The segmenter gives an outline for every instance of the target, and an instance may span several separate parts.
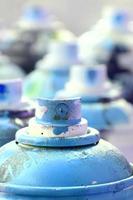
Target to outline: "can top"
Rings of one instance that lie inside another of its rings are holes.
[[[103,17],[109,24],[110,25],[113,27],[118,28],[122,27],[126,27],[129,20],[129,15],[126,9],[117,8],[109,7],[105,7],[105,9],[103,11]]]
[[[43,29],[45,30],[50,29],[50,30],[54,28],[54,23],[56,22],[56,18],[50,13],[49,13],[47,9],[44,9],[46,8],[40,5],[32,4],[34,5],[29,5],[25,7],[24,12],[23,11],[22,15],[17,23],[18,27],[22,28],[23,29],[28,29],[35,30],[33,29],[37,30],[40,29],[38,30],[43,30]]]
[[[121,95],[120,87],[119,89],[118,86],[114,88],[112,83],[108,80],[106,71],[106,67],[104,65],[88,66],[90,67],[85,66],[77,65],[71,68],[70,74],[70,78],[68,82],[66,84],[64,89],[58,92],[57,92],[56,96],[58,97],[62,97],[81,96],[83,100],[84,98],[84,97],[91,100],[92,102],[92,99],[99,99],[107,97],[111,99],[115,99],[120,97]],[[75,89],[76,87],[76,91]]]
[[[81,84],[83,83],[88,87],[94,87],[94,88],[98,86],[98,85],[100,86],[104,84],[105,84],[106,81],[108,81],[107,76],[107,71],[105,66],[103,65],[96,65],[94,66],[87,66],[89,67],[81,66],[73,66],[71,70],[70,76],[70,80],[80,82]]]
[[[62,99],[52,99],[54,100],[48,99],[37,99],[37,104],[35,117],[37,122],[44,125],[53,125],[51,126],[57,125],[62,127],[63,126],[75,125],[81,121],[81,109],[80,98],[73,98],[71,99],[66,99],[68,100]]]
[[[68,69],[71,66],[79,63],[78,54],[78,49],[77,44],[75,39],[69,40],[70,41],[65,41],[61,39],[52,42],[49,48],[49,51],[46,57],[45,57],[40,61],[38,62],[37,67],[38,69],[38,67],[42,69],[53,69],[51,70],[58,68],[64,69]]]
[[[24,11],[22,16],[23,20],[32,21],[44,21],[45,18],[47,18],[48,14],[46,10],[45,11],[44,7],[37,5],[29,5],[31,6],[27,6]]]
[[[29,121],[29,125],[24,131],[23,129],[17,132],[16,136],[16,140],[21,143],[26,144],[28,144],[38,146],[65,147],[76,146],[95,144],[99,141],[100,137],[99,136],[99,132],[95,130],[90,132],[88,129],[88,123],[86,119],[82,118],[81,117],[81,102],[80,98],[76,97],[78,98],[64,99],[37,99],[37,105],[36,109],[35,118],[34,118]]]

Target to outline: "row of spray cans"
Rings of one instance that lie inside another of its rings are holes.
[[[37,67],[24,79],[23,88],[21,81],[12,79],[7,81],[4,80],[0,82],[0,104],[1,109],[0,128],[1,141],[0,156],[0,199],[7,200],[18,200],[22,199],[27,200],[38,199],[53,200],[57,199],[64,200],[99,200],[104,198],[110,200],[132,200],[133,196],[133,167],[125,158],[119,150],[101,138],[99,132],[106,132],[116,125],[126,123],[130,120],[132,110],[132,106],[123,97],[123,88],[117,83],[113,82],[107,78],[108,73],[106,63],[88,63],[81,59],[79,51],[79,41],[70,32],[65,30],[61,32],[59,38],[51,44],[48,54],[38,62]],[[26,14],[31,21],[38,16],[38,11],[28,10]],[[22,97],[25,96],[37,99],[34,103]],[[65,35],[65,39],[60,36]],[[5,50],[5,46],[1,47]],[[22,24],[25,24],[22,19]]]

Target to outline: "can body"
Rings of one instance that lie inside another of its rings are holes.
[[[110,174],[107,169],[103,170],[103,168],[96,164],[98,160],[100,165],[109,167],[114,166],[114,159],[118,160],[117,156],[113,157],[113,159],[110,158],[109,154],[105,154],[108,143],[101,142],[97,145],[93,147],[93,150],[87,147],[82,147],[81,149],[78,147],[65,149],[64,147],[60,152],[60,149],[48,148],[50,149],[44,148],[38,149],[34,147],[30,147],[22,146],[17,145],[14,141],[1,148],[0,155],[0,199],[5,200],[22,200],[31,200],[35,199],[42,200],[53,200],[57,199],[62,200],[101,200],[105,199],[112,200],[133,200],[133,177],[129,179],[123,179],[122,182],[117,181],[115,172],[113,175],[113,180],[111,176],[111,182],[108,181],[108,173]],[[98,175],[97,180],[103,184],[100,184],[87,186],[88,178],[91,183],[96,173]],[[10,166],[10,170],[7,170],[7,166],[6,161],[11,162]],[[99,150],[103,156],[100,159],[99,158]],[[15,159],[20,158],[16,166]],[[86,176],[87,172],[91,170],[88,177]],[[36,172],[36,177],[33,176],[34,172]],[[101,159],[106,163],[101,163]],[[16,187],[13,183],[17,182]],[[28,174],[31,176],[27,179]],[[59,170],[57,166],[60,166],[60,170]],[[114,178],[117,182],[113,182]],[[81,184],[83,180],[85,184]],[[72,186],[68,186],[70,182]],[[104,176],[102,171],[105,171]],[[89,165],[91,160],[91,166]],[[121,164],[119,163],[119,164],[121,168]],[[96,169],[93,171],[94,167]],[[47,176],[47,179],[44,178]],[[43,172],[47,171],[47,173]]]

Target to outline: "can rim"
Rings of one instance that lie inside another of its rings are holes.
[[[113,182],[96,185],[81,186],[69,187],[37,187],[21,185],[17,185],[2,183],[0,183],[0,193],[4,193],[8,194],[8,193],[16,195],[22,195],[20,194],[31,196],[39,196],[56,197],[60,196],[61,197],[74,196],[93,195],[106,193],[119,192],[126,189],[132,189],[133,191],[133,175],[129,177],[128,178]],[[131,164],[131,165],[133,169],[133,164]]]
[[[98,143],[100,139],[100,134],[96,129],[88,127],[88,132],[85,134],[78,136],[62,138],[58,137],[45,137],[37,136],[39,137],[29,135],[27,129],[28,128],[23,128],[18,131],[17,131],[15,139],[17,143],[23,144],[25,145],[29,145],[41,147],[72,147],[77,146],[94,145]]]

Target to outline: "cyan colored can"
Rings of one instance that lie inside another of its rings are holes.
[[[1,146],[15,139],[15,135],[16,131],[23,127],[27,126],[29,119],[34,116],[34,108],[27,102],[25,102],[21,101],[22,90],[21,87],[22,87],[21,82],[20,80],[13,80],[11,81],[1,81],[0,84],[0,146]]]
[[[35,199],[42,200],[101,200],[105,199],[112,200],[133,200],[133,168],[124,157],[119,150],[104,140],[100,139],[99,132],[95,129],[88,127],[87,120],[81,117],[80,98],[74,98],[76,99],[60,100],[38,99],[37,103],[36,116],[29,122],[29,126],[18,131],[16,135],[16,140],[7,144],[0,148],[0,199],[7,200],[18,200],[22,199],[27,200],[31,200]]]
[[[56,97],[60,98],[62,97],[71,98],[69,97],[81,96],[82,98],[82,115],[87,119],[90,126],[95,128],[99,130],[108,130],[113,127],[117,125],[129,122],[132,108],[130,104],[125,101],[122,96],[122,90],[118,86],[111,83],[107,78],[106,71],[106,67],[103,65],[98,65],[96,66],[88,66],[90,67],[82,66],[74,66],[71,68],[70,77],[69,81],[66,84],[63,90],[58,92],[57,91]]]
[[[78,62],[77,59],[77,46],[75,42],[73,41],[57,41],[52,43],[50,49],[49,54],[40,61],[38,62],[36,70],[35,70],[30,74],[28,76],[24,84],[24,91],[25,95],[32,98],[35,97],[41,97],[52,98],[54,97],[56,92],[62,89],[69,78],[69,73],[70,67],[74,64]]]

